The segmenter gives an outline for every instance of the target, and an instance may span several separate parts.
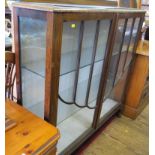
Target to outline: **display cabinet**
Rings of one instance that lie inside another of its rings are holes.
[[[144,15],[143,11],[130,9],[126,10],[119,8],[113,8],[97,6],[74,5],[37,3],[24,3],[20,2],[13,5],[14,38],[16,57],[17,90],[18,98],[18,102],[31,111],[59,128],[61,136],[58,146],[58,154],[69,154],[74,150],[101,126],[109,118],[121,109],[123,95],[127,83],[126,80],[134,52],[137,42]]]

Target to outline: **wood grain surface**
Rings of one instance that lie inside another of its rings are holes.
[[[58,129],[51,125],[46,122],[40,118],[36,116],[27,110],[13,102],[7,99],[6,104],[6,113],[8,117],[16,121],[17,125],[11,129],[7,131],[6,131],[5,135],[6,145],[6,155],[21,155],[22,153],[27,155],[28,154],[43,154],[48,151],[52,149],[55,151],[55,147],[58,140],[60,136],[59,133]]]

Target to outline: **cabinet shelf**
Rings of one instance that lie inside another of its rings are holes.
[[[45,73],[45,68],[43,68],[44,66],[44,60],[40,60],[31,62],[27,63],[24,63],[21,67],[30,71],[39,76],[43,78],[45,78],[45,74],[44,71]],[[60,74],[60,76],[64,76],[64,75],[77,71],[75,69],[73,70],[71,70],[67,72]],[[82,69],[86,67],[91,66],[90,62],[89,64],[84,65],[79,68]],[[96,61],[95,60],[95,64],[99,62],[101,62],[105,59],[100,59]]]

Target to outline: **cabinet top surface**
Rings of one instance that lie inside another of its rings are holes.
[[[6,115],[12,120],[16,122],[16,126],[12,127],[11,129],[7,130],[5,134],[6,146],[6,154],[23,154],[21,153],[30,154],[39,154],[50,148],[54,146],[60,137],[59,132],[56,128],[30,112],[24,108],[13,102],[7,99],[6,104]]]
[[[26,8],[30,9],[46,11],[57,12],[111,12],[126,13],[130,12],[133,13],[140,12],[138,13],[143,13],[146,11],[142,10],[129,8],[118,7],[106,6],[87,5],[83,5],[69,4],[65,4],[49,3],[42,3],[26,2],[16,2],[11,5],[14,7]]]

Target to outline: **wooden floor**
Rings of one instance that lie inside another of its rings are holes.
[[[80,153],[78,154],[85,155],[148,155],[149,153],[148,149],[149,147],[149,115],[148,117],[149,110],[148,105],[144,110],[138,117],[136,120],[132,120],[127,118],[123,116],[120,117],[122,118],[115,118],[97,138],[85,149]]]

